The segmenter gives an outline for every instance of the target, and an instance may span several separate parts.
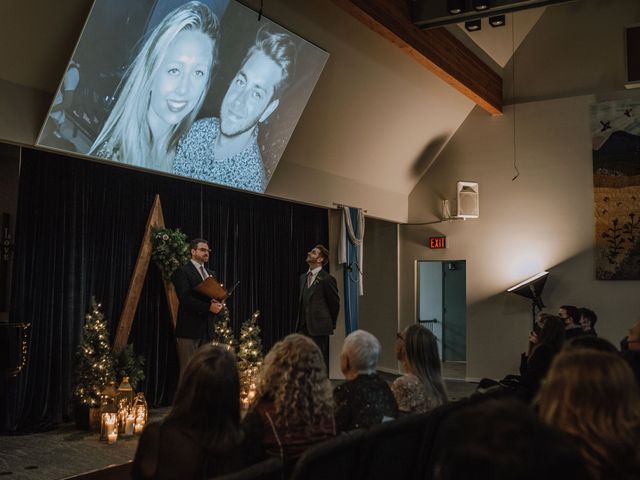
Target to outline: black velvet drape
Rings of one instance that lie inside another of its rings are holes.
[[[21,165],[11,308],[11,322],[31,322],[28,364],[19,376],[5,384],[2,430],[6,432],[24,432],[48,428],[71,415],[74,358],[91,294],[101,303],[113,338],[143,235],[146,222],[155,194],[160,194],[165,221],[169,228],[179,228],[190,237],[207,237],[213,250],[209,264],[223,283],[241,282],[229,303],[235,333],[254,310],[259,309],[265,350],[295,327],[298,275],[305,270],[305,253],[317,243],[328,243],[328,216],[326,210],[98,163],[24,148]],[[160,274],[152,262],[145,282],[129,340],[146,360],[146,379],[137,388],[144,391],[151,405],[170,404],[177,382],[178,367],[174,338]]]

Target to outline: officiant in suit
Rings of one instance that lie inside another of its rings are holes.
[[[197,238],[190,241],[191,260],[175,271],[172,277],[172,281],[175,287],[179,303],[175,332],[181,375],[189,360],[200,346],[209,340],[208,335],[209,321],[220,312],[224,305],[196,291],[195,288],[209,276],[215,276],[214,272],[208,269],[205,265],[209,259],[210,252],[208,240]]]
[[[332,335],[335,328],[340,305],[336,279],[323,269],[323,265],[327,264],[329,260],[329,250],[322,245],[317,245],[307,253],[306,262],[308,266],[308,271],[300,276],[300,288],[298,313],[296,331],[310,337],[319,347],[323,354],[328,372],[329,362],[329,335]]]

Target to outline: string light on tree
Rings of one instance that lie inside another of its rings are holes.
[[[230,317],[228,307],[225,305],[220,312],[217,320],[214,326],[213,338],[215,342],[226,345],[228,346],[230,350],[235,351],[237,343],[233,334],[233,331],[231,327]]]
[[[256,310],[249,319],[242,324],[240,334],[240,342],[238,356],[238,364],[240,376],[240,392],[242,404],[247,407],[251,404],[255,397],[255,393],[257,376],[263,363],[263,357],[261,336],[261,330],[257,323],[260,312]]]
[[[115,380],[111,351],[108,339],[107,324],[102,313],[100,304],[96,303],[95,298],[91,297],[89,310],[85,316],[85,322],[82,340],[77,350],[76,359],[76,381],[74,394],[80,403],[92,407],[98,406],[102,390],[111,382]]]

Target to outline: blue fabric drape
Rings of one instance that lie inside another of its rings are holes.
[[[359,297],[358,293],[359,269],[357,254],[357,247],[346,235],[347,261],[344,268],[344,288],[345,320],[345,330],[347,335],[352,332],[358,329],[358,315]],[[358,223],[358,209],[354,208],[349,208],[349,213],[356,237],[360,235],[360,226]]]
[[[92,293],[101,304],[113,339],[155,194],[159,193],[167,227],[181,229],[189,238],[203,237],[209,240],[212,251],[209,265],[226,285],[241,280],[229,303],[234,332],[238,335],[240,324],[259,308],[265,352],[277,341],[295,329],[299,290],[298,281],[309,245],[329,240],[327,210],[196,183],[24,148],[21,165],[12,285],[10,320],[14,322],[31,322],[28,363],[16,379],[0,379],[0,430],[4,432],[25,432],[46,429],[68,418],[73,410],[72,390],[75,352],[81,336],[84,316]],[[160,274],[155,265],[150,264],[129,339],[137,354],[145,357],[145,379],[138,387],[146,396],[151,405],[168,405],[172,400],[178,377],[176,347]]]

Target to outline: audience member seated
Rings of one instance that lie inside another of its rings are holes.
[[[434,480],[460,480],[464,479],[483,480],[564,480],[589,478],[584,463],[577,449],[562,432],[547,426],[534,415],[532,411],[520,402],[513,400],[497,400],[491,399],[452,413],[442,424],[436,446]]]
[[[553,358],[560,350],[565,338],[565,329],[564,324],[561,318],[549,315],[546,319],[530,355],[521,367],[521,378],[519,383],[516,388],[518,397],[527,402],[529,402],[533,399],[539,388],[542,380],[546,374],[551,364]]]
[[[610,342],[606,339],[591,335],[582,335],[565,342],[562,348],[563,351],[579,349],[587,349],[617,354],[619,353],[617,348]]]
[[[376,366],[379,358],[381,346],[377,338],[370,333],[363,330],[356,330],[345,338],[340,358],[341,369],[347,381],[334,389],[334,396],[336,407],[336,426],[338,431],[347,431],[362,428],[366,428],[389,419],[398,418],[398,408],[394,397],[388,385],[376,372]]]
[[[295,460],[310,446],[335,435],[334,404],[331,386],[328,378],[322,353],[316,344],[308,337],[298,334],[292,334],[275,344],[267,355],[258,382],[256,402],[245,418],[243,424],[246,436],[243,449],[254,461],[270,457],[279,457],[288,465],[292,465]]]
[[[433,333],[421,325],[413,324],[397,335],[396,348],[396,355],[406,373],[395,380],[391,387],[401,414],[421,413],[446,403],[448,399],[446,389],[442,379],[440,358],[438,352],[436,338]]]
[[[580,316],[580,324],[583,331],[585,335],[597,336],[595,325],[597,321],[597,316],[594,311],[584,307],[578,309]]]
[[[629,479],[640,479],[640,390],[627,363],[617,354],[584,349],[562,351],[556,358],[541,388],[537,402],[540,417],[547,423],[561,429],[570,435],[578,446],[594,480]]]
[[[171,411],[162,422],[149,424],[141,436],[132,466],[132,479],[203,479],[237,470],[244,466],[235,454],[241,438],[239,396],[239,381],[235,357],[225,346],[208,344],[200,348],[189,362],[179,384]]]
[[[580,324],[580,313],[577,307],[569,305],[565,305],[560,307],[558,315],[564,322],[565,326],[565,339],[567,340],[585,334]]]
[[[542,329],[543,328],[547,318],[555,316],[548,313],[540,312],[539,313],[535,323],[533,330],[529,334],[529,340],[528,349],[526,353],[522,353],[521,356],[520,371],[522,372],[524,369],[528,358],[531,354],[534,347],[537,345],[539,336]]]
[[[634,326],[629,329],[628,336],[621,341],[621,349],[623,358],[626,360],[633,370],[637,382],[640,386],[640,320]]]

